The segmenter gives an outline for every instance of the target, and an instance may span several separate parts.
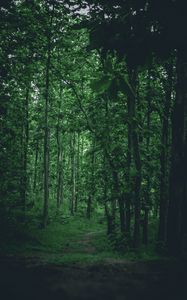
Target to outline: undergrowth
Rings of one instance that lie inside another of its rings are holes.
[[[18,255],[26,257],[35,257],[44,263],[67,264],[75,263],[88,264],[104,262],[108,260],[114,261],[119,260],[129,260],[133,261],[140,260],[151,260],[160,258],[155,251],[155,246],[152,242],[148,247],[143,246],[137,251],[126,247],[125,239],[121,239],[120,234],[117,235],[118,239],[114,240],[107,237],[106,232],[106,224],[99,221],[99,216],[96,216],[89,220],[79,216],[69,217],[71,216],[61,217],[59,216],[44,229],[41,228],[37,222],[33,225],[28,224],[16,229],[12,229],[12,235],[2,243],[0,251],[1,254],[14,255]],[[88,248],[91,247],[93,251],[86,250],[84,247]],[[85,239],[88,239],[88,234],[92,234],[88,241]]]

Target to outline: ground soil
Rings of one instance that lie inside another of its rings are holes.
[[[32,256],[19,257],[14,255],[10,256],[3,255],[0,259],[0,299],[4,300],[9,299],[23,299],[27,300],[36,299],[87,300],[148,300],[164,299],[177,300],[187,300],[187,264],[183,261],[165,261],[133,262],[126,260],[105,259],[103,263],[91,264],[83,264],[78,263],[72,264],[50,264],[41,262],[37,256]],[[92,233],[88,233],[79,241],[81,245],[81,252],[94,254],[95,250],[91,243]],[[66,250],[71,252],[71,249]]]

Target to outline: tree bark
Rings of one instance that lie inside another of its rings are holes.
[[[106,154],[104,150],[104,164],[103,162],[104,168],[103,167],[104,175],[104,202],[105,214],[107,221],[107,235],[110,236],[114,233],[116,225],[115,218],[116,220],[115,211],[116,211],[115,206],[112,198],[112,202],[109,198],[108,195],[108,180],[107,167],[107,163]]]
[[[52,35],[53,16],[54,14],[54,6],[53,4],[53,9],[51,13],[50,20],[49,28],[49,32],[47,32],[47,51],[46,70],[45,91],[45,106],[44,127],[44,195],[43,216],[43,225],[44,229],[47,225],[48,219],[48,212],[49,192],[49,150],[50,138],[49,117],[49,112],[50,106],[49,99],[50,79],[51,58]]]
[[[129,117],[128,128],[128,141],[127,160],[127,164],[126,179],[125,177],[126,182],[127,190],[125,194],[126,204],[126,231],[130,238],[131,234],[131,207],[132,203],[131,190],[131,182],[130,177],[132,158],[132,120],[131,101],[130,97],[128,97],[127,102],[128,100],[127,106],[128,104],[128,113]]]
[[[61,204],[63,200],[63,159],[62,142],[60,128],[60,121],[58,117],[58,122],[56,130],[57,149],[57,196],[56,194],[57,200],[57,211],[59,211]]]
[[[76,163],[75,154],[75,150],[76,140],[75,133],[76,132],[72,133],[70,144],[71,160],[71,198],[70,209],[71,215],[74,215],[75,211],[76,192]]]
[[[23,106],[23,118],[22,137],[22,165],[21,184],[21,199],[23,211],[25,212],[26,208],[27,196],[28,183],[27,172],[27,168],[28,158],[27,160],[28,152],[29,132],[29,119],[28,121],[29,113],[29,86],[26,91],[26,95],[25,100]]]
[[[165,99],[163,115],[162,126],[161,143],[160,166],[160,190],[159,213],[159,220],[158,237],[158,241],[164,244],[166,241],[167,214],[168,206],[168,165],[169,161],[168,159],[169,151],[168,147],[169,129],[169,122],[171,102],[172,91],[173,81],[173,65],[172,63],[168,63],[165,67],[167,74],[167,82],[165,86]]]
[[[76,179],[77,177],[76,184],[76,189],[75,206],[75,212],[79,211],[78,210],[79,195],[80,187],[81,182],[80,181],[81,176],[80,175],[80,171],[81,173],[80,168],[80,134],[78,131],[77,138],[77,157],[76,166],[77,164],[76,171]]]
[[[151,112],[151,78],[150,74],[151,70],[149,68],[148,72],[148,76],[147,81],[148,79],[147,88],[147,128],[146,147],[146,188],[145,195],[143,203],[143,209],[144,213],[143,222],[143,244],[146,245],[148,244],[148,227],[149,215],[150,195],[150,188],[151,184],[150,177],[151,179],[150,168],[150,136]]]
[[[95,192],[95,137],[92,137],[92,147],[91,152],[92,150],[91,157],[91,173],[89,181],[89,193],[87,205],[87,218],[89,219],[91,218],[91,214],[93,209],[94,196]]]
[[[126,228],[125,208],[125,200],[122,194],[120,193],[119,180],[117,171],[116,171],[114,166],[111,162],[112,171],[114,186],[114,199],[116,199],[118,203],[119,207],[120,223],[120,227],[122,235],[123,234],[125,234]]]
[[[139,137],[138,134],[136,109],[136,104],[137,102],[136,95],[137,77],[136,70],[131,70],[130,69],[129,74],[130,83],[133,88],[134,92],[129,95],[131,103],[131,113],[132,115],[130,117],[132,125],[132,141],[133,155],[136,172],[135,179],[135,188],[134,209],[134,213],[135,211],[134,220],[134,230],[133,243],[135,248],[138,248],[140,244],[140,223],[141,201],[141,197],[140,193],[141,191],[142,169],[140,153]]]
[[[28,158],[28,153],[29,135],[29,86],[26,93],[25,104],[25,136],[24,153],[24,187],[24,198],[25,208],[27,203],[27,198],[28,180],[27,172]]]
[[[186,100],[185,111],[185,137],[184,156],[184,196],[182,206],[182,225],[181,223],[182,230],[181,234],[182,244],[181,249],[182,247],[182,254],[186,255],[187,251],[187,102]]]
[[[35,152],[34,168],[34,172],[33,187],[33,191],[34,195],[36,192],[36,188],[37,184],[36,185],[37,181],[37,174],[38,160],[39,146],[39,142],[37,138]]]
[[[177,54],[177,80],[176,97],[173,110],[172,119],[172,140],[171,163],[170,177],[169,202],[168,216],[167,231],[167,244],[170,254],[175,255],[180,255],[183,249],[183,243],[184,237],[183,224],[185,224],[186,212],[183,211],[186,206],[185,191],[186,172],[185,167],[185,160],[186,156],[185,149],[186,149],[185,144],[186,129],[185,125],[185,115],[187,103],[187,90],[186,86],[187,78],[187,58],[186,49],[178,49]]]

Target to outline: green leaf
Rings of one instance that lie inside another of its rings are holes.
[[[114,78],[111,82],[111,84],[109,88],[109,92],[110,96],[113,100],[116,98],[117,98],[118,92],[119,91],[118,84],[117,80]]]
[[[95,80],[91,83],[91,87],[93,91],[99,94],[102,94],[107,91],[110,87],[112,82],[112,78],[106,75],[101,78],[96,80]]]
[[[119,76],[118,78],[119,90],[120,90],[129,96],[131,96],[135,97],[135,93],[126,76],[125,77]]]
[[[105,61],[104,65],[106,72],[112,73],[113,72],[113,68],[112,63],[110,58],[107,58]]]

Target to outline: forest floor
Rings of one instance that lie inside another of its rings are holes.
[[[37,238],[39,242],[24,243],[24,248],[21,243],[14,247],[12,246],[6,249],[6,253],[1,251],[0,262],[0,299],[4,300],[9,299],[51,299],[74,300],[108,300],[158,299],[187,300],[187,264],[182,261],[178,261],[155,258],[148,259],[118,255],[110,251],[110,247],[107,243],[104,225],[83,224],[78,222],[67,226],[57,224],[50,226],[47,230],[41,231]]]

